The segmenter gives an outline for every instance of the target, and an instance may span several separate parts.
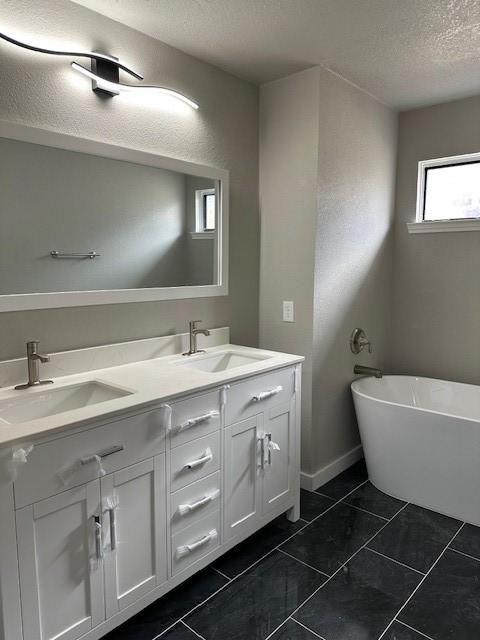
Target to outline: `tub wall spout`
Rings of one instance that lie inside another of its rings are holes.
[[[354,375],[362,375],[373,376],[377,378],[383,378],[383,371],[379,369],[361,365],[354,365]]]

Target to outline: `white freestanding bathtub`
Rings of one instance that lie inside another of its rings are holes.
[[[386,376],[381,379],[370,377],[358,379],[352,383],[351,387],[370,480],[381,491],[401,499],[480,526],[480,387],[432,379],[403,376]]]

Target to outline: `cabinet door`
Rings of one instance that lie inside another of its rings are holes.
[[[16,514],[24,640],[73,640],[81,636],[104,620],[104,591],[102,562],[96,557],[97,548],[95,542],[95,519],[100,513],[100,486],[98,480],[18,510]]]
[[[129,605],[166,580],[166,507],[165,484],[165,454],[136,464],[101,479],[105,543],[105,555],[104,560],[105,570],[106,612],[107,618]]]
[[[257,415],[237,423],[225,429],[225,538],[228,539],[240,535],[244,531],[253,527],[255,522],[259,516],[261,493],[260,463],[258,434],[261,415]]]
[[[294,474],[295,470],[295,422],[294,401],[290,403],[279,405],[271,408],[264,414],[263,443],[263,492],[262,505],[263,513],[266,514],[284,501],[290,500],[295,490]]]

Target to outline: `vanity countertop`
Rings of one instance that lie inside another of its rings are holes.
[[[95,381],[126,391],[128,395],[76,408],[26,422],[9,423],[0,419],[0,447],[33,441],[50,433],[75,426],[80,426],[87,421],[107,419],[120,413],[146,408],[154,403],[164,402],[195,392],[200,392],[258,374],[302,362],[304,358],[300,356],[228,344],[207,348],[205,353],[184,357],[180,354],[172,355],[54,378],[54,384],[20,391],[10,387],[0,389],[0,404],[6,406],[10,400],[18,404],[18,398],[24,398],[27,405],[31,401],[38,401],[40,395],[48,396],[53,390]],[[259,358],[250,363],[215,372],[199,370],[187,365],[187,358],[194,362],[225,351],[241,356]]]

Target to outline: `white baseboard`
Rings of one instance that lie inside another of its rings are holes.
[[[338,475],[363,457],[363,449],[361,444],[329,463],[313,474],[301,472],[300,480],[301,488],[310,491],[314,491]]]

